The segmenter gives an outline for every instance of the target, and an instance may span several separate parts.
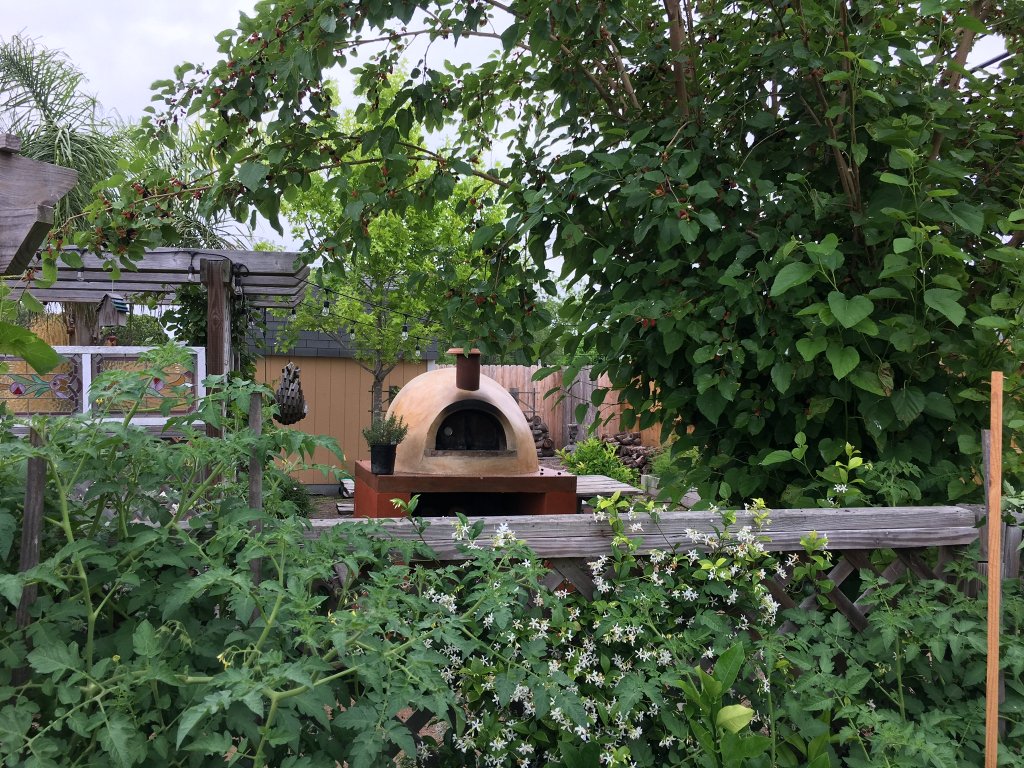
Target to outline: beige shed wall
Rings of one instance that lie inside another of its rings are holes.
[[[369,460],[369,452],[361,433],[362,428],[369,426],[370,420],[372,376],[351,359],[274,356],[258,359],[256,375],[257,380],[275,389],[280,378],[282,369],[290,360],[299,366],[301,383],[308,409],[305,419],[287,428],[296,429],[312,434],[328,435],[336,439],[344,452],[346,460],[345,469],[352,474],[355,460]],[[388,386],[402,386],[428,368],[426,362],[400,363],[385,380],[385,407]],[[299,481],[309,485],[330,482],[321,472],[304,469],[295,475]],[[337,460],[326,450],[318,449],[313,461],[337,466]]]

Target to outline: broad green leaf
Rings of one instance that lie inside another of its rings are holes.
[[[747,726],[750,722],[754,714],[754,710],[748,707],[741,705],[728,705],[719,710],[716,720],[716,725],[727,732],[735,734]]]
[[[662,335],[664,348],[667,355],[672,355],[682,347],[686,341],[686,334],[676,328],[667,331],[663,331]],[[660,328],[665,323],[658,323]]]
[[[784,362],[779,362],[772,367],[771,374],[772,381],[779,393],[784,394],[789,388],[791,384],[793,376],[793,367],[790,363]]]
[[[50,674],[67,670],[73,670],[79,668],[82,662],[79,656],[77,643],[65,645],[56,640],[36,648],[28,654],[28,662],[34,670],[43,674]]]
[[[44,305],[27,291],[24,291],[21,296],[21,302],[29,312],[36,314],[42,314],[45,310]]]
[[[909,182],[906,178],[890,173],[886,172],[879,175],[879,180],[885,183],[891,184],[904,187],[909,187]]]
[[[180,749],[184,740],[199,721],[208,714],[209,708],[208,703],[204,702],[186,709],[181,716],[176,737],[176,747]]]
[[[718,420],[725,408],[727,401],[722,397],[717,388],[711,388],[699,395],[696,399],[697,406],[701,413],[710,421],[717,424]]]
[[[833,369],[833,373],[837,379],[842,379],[848,374],[856,368],[860,361],[860,355],[856,348],[849,346],[845,346],[838,342],[831,342],[826,349],[826,356]]]
[[[945,420],[952,421],[956,420],[956,412],[952,403],[948,397],[942,393],[933,391],[928,393],[925,398],[924,413],[929,416]]]
[[[805,338],[799,339],[796,343],[797,349],[805,361],[810,362],[819,354],[825,350],[828,344],[827,339],[823,337],[815,338]]]
[[[963,202],[954,204],[951,208],[951,213],[955,221],[962,227],[973,234],[980,235],[984,225],[984,212],[978,207]]]
[[[108,717],[104,726],[100,729],[98,738],[101,745],[110,759],[112,765],[116,768],[129,768],[145,759],[147,750],[142,736],[125,713],[114,711]]]
[[[724,690],[728,690],[732,685],[736,678],[743,663],[745,656],[742,645],[738,643],[731,647],[718,658],[715,665],[713,675],[721,684]]]
[[[925,304],[943,315],[955,325],[959,326],[964,320],[966,316],[966,309],[958,302],[961,292],[946,288],[933,288],[925,291],[924,296]]]
[[[133,647],[136,655],[145,658],[151,657],[157,655],[160,649],[160,644],[158,635],[152,624],[147,620],[143,619],[137,626],[133,634]]]
[[[792,288],[807,282],[817,271],[813,265],[802,262],[793,262],[782,267],[776,275],[770,291],[772,297],[780,296]]]
[[[897,238],[893,240],[893,252],[899,254],[915,249],[915,244],[913,240],[909,238]]]
[[[828,298],[829,307],[836,319],[846,328],[852,328],[870,315],[874,308],[873,302],[865,296],[859,294],[849,298],[838,291],[831,291]]]
[[[44,374],[49,372],[61,362],[62,358],[47,344],[35,334],[28,330],[5,322],[0,322],[0,355],[12,355],[21,358],[27,362],[36,373]]]
[[[758,757],[766,752],[771,745],[771,739],[761,734],[749,734],[742,736],[735,733],[725,732],[721,740],[721,748],[723,764],[732,768],[747,765],[746,760]]]
[[[848,375],[849,381],[859,388],[864,390],[881,396],[885,396],[886,392],[876,372],[859,368]]]
[[[23,590],[23,585],[21,580],[17,574],[0,574],[0,593],[15,609],[20,603],[21,597]]]
[[[759,462],[763,466],[768,466],[785,462],[794,458],[791,452],[786,450],[773,450]]]
[[[268,166],[262,163],[252,162],[246,162],[241,165],[237,172],[237,178],[247,189],[254,191],[258,189],[271,170]]]
[[[891,400],[893,410],[897,418],[904,426],[908,425],[922,413],[926,404],[926,397],[917,387],[906,387],[893,393]]]

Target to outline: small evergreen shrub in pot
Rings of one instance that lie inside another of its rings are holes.
[[[369,427],[362,429],[363,435],[370,449],[371,457],[371,473],[382,475],[389,475],[393,473],[397,445],[405,439],[408,429],[403,419],[392,415],[384,418],[375,418]]]

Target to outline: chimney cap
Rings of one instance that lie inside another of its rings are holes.
[[[467,352],[461,347],[454,347],[447,350],[447,354],[455,356],[462,356],[466,357],[475,356],[480,356],[482,352],[477,348],[472,348]]]

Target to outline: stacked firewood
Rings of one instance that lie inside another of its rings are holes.
[[[622,461],[625,466],[636,470],[642,474],[647,474],[649,466],[653,460],[655,448],[642,445],[640,433],[636,432],[621,432],[613,435],[603,435],[602,439],[606,442],[615,446],[617,455]]]
[[[554,441],[551,437],[548,426],[540,416],[536,415],[527,419],[533,436],[538,458],[551,457],[555,456],[555,446]]]

